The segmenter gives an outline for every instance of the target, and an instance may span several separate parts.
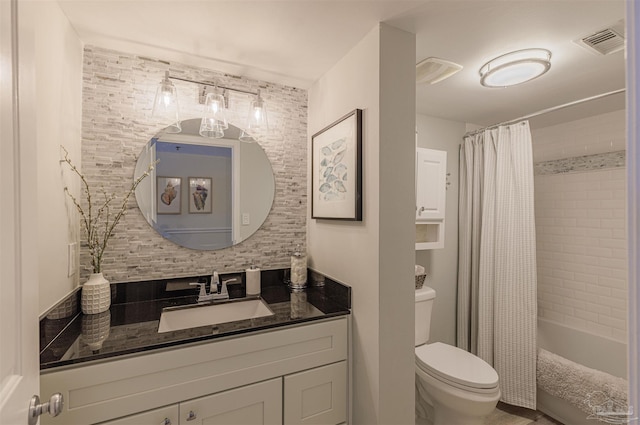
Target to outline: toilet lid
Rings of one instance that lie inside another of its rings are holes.
[[[499,378],[497,373],[488,363],[476,356],[462,349],[442,343],[437,342],[416,347],[415,352],[417,363],[420,368],[426,372],[443,380],[453,382],[468,387],[482,389],[493,388],[497,387]]]

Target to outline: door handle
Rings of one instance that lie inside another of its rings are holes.
[[[28,414],[28,425],[36,425],[38,421],[39,416],[46,412],[50,414],[52,417],[56,417],[62,412],[64,404],[63,397],[61,393],[55,393],[50,397],[49,401],[40,404],[40,399],[38,395],[33,396],[30,402]]]

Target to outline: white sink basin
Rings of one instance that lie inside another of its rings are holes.
[[[174,309],[170,310],[165,310],[161,315],[158,333],[166,332],[217,324],[274,315],[270,308],[264,303],[262,299],[252,299],[241,301],[234,301],[225,303]]]

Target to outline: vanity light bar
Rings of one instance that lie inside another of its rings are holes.
[[[203,82],[172,76],[169,75],[167,78],[182,81],[192,83],[202,86],[200,93],[200,103],[203,104],[207,93],[206,89],[208,86],[215,87],[219,88],[223,90],[228,90],[255,96],[258,96],[258,93],[252,91],[234,88],[222,86],[215,83],[209,82]]]

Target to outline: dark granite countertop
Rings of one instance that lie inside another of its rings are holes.
[[[40,370],[78,365],[119,356],[151,351],[184,344],[209,340],[349,314],[351,303],[349,287],[311,271],[308,280],[315,283],[302,290],[291,290],[283,281],[284,270],[262,270],[261,275],[261,296],[275,315],[170,332],[158,333],[159,319],[164,308],[169,307],[196,304],[197,287],[188,286],[189,282],[208,279],[204,276],[111,284],[112,304],[109,311],[93,315],[85,315],[80,312],[80,290],[76,291],[40,320]],[[238,277],[239,283],[228,283],[230,299],[245,297],[244,273],[220,274],[223,280]]]

